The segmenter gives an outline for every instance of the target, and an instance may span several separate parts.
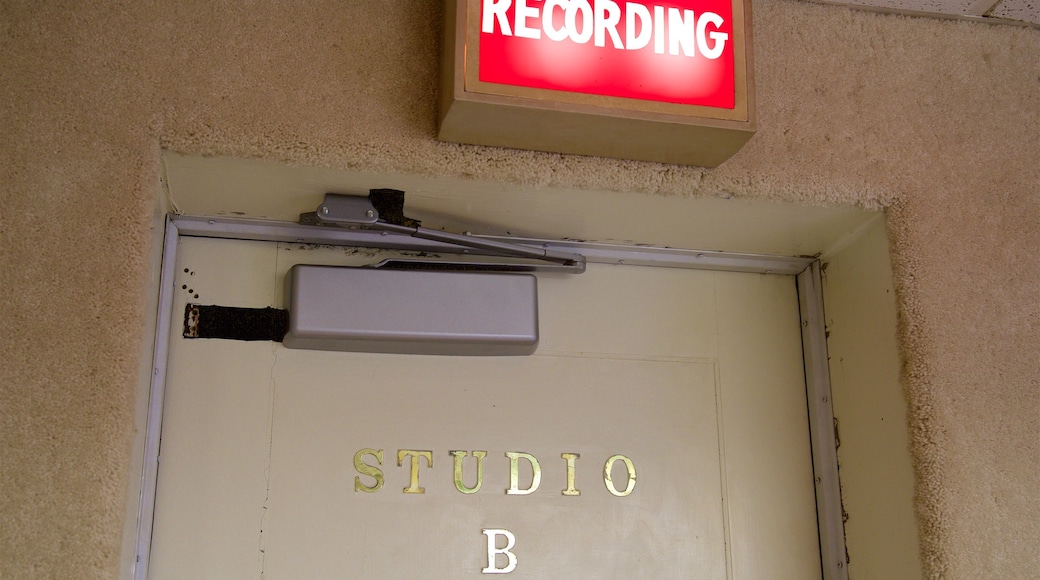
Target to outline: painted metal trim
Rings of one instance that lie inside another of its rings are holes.
[[[838,468],[837,445],[831,393],[823,299],[821,267],[819,261],[815,261],[796,277],[799,301],[809,420],[823,576],[824,580],[848,580],[848,564]]]
[[[584,255],[587,261],[593,263],[609,263],[625,265],[663,267],[786,275],[797,275],[816,259],[811,257],[796,257],[703,250],[694,250],[664,247],[591,242],[530,240],[529,243],[541,243],[549,248],[572,251]]]
[[[167,217],[164,236],[155,337],[146,424],[145,447],[137,526],[137,545],[135,559],[132,566],[131,577],[135,580],[142,580],[147,577],[159,463],[161,427],[171,331],[176,256],[179,239],[179,231],[174,221]]]
[[[684,249],[625,244],[513,237],[472,235],[468,237],[494,242],[533,247],[567,253],[580,253],[588,262],[761,273],[788,275],[796,275],[807,268],[816,258]],[[173,218],[182,235],[205,237],[336,245],[476,255],[495,255],[490,251],[486,252],[445,242],[418,238],[407,235],[358,229],[306,226],[293,223],[251,219],[211,218],[192,216],[178,216]]]

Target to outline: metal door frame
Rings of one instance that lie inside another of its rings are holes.
[[[827,350],[820,261],[813,257],[793,257],[560,240],[486,236],[473,237],[581,254],[591,263],[615,264],[696,269],[794,276],[798,294],[803,354],[823,580],[848,580],[847,562]],[[136,536],[136,553],[132,571],[133,580],[142,580],[147,577],[158,470],[159,449],[174,295],[173,283],[178,242],[181,236],[300,243],[453,253],[461,252],[457,246],[384,232],[298,225],[294,223],[262,220],[169,215],[166,220],[161,267],[159,298],[147,411],[145,445]]]

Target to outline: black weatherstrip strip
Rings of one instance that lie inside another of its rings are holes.
[[[208,338],[251,341],[270,341],[281,342],[288,330],[289,318],[289,311],[272,308],[247,308],[192,304],[188,303],[185,309],[183,338]]]

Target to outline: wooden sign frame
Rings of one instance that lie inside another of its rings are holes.
[[[446,0],[438,139],[443,141],[710,167],[717,166],[736,153],[755,133],[755,101],[754,97],[750,0],[732,0],[735,79],[735,108],[728,109],[515,86],[483,82],[478,77],[480,22],[480,0]]]

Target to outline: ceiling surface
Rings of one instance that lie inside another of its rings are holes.
[[[808,0],[810,1],[834,4],[889,13],[966,19],[996,23],[1024,25],[1040,28],[1040,0]]]

